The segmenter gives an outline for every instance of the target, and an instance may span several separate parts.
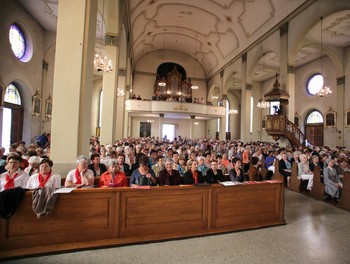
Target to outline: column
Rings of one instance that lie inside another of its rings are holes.
[[[344,146],[344,130],[345,126],[344,122],[345,110],[344,112],[345,98],[345,76],[343,76],[337,78],[337,102],[336,113],[337,111],[336,120],[336,128],[338,132],[337,145],[340,146]]]
[[[288,62],[288,23],[285,23],[280,29],[280,76],[281,90],[284,90],[289,93],[290,97],[289,96],[289,101],[287,105],[283,105],[284,109],[283,108],[284,114],[288,115],[288,119],[292,122],[294,122],[295,110],[295,68],[293,65],[289,65]]]
[[[240,121],[241,119],[240,126],[241,128],[240,133],[240,137],[241,141],[245,142],[249,140],[250,138],[249,132],[250,124],[250,114],[251,90],[251,86],[246,84],[247,72],[247,54],[245,53],[242,57],[242,94],[241,99],[242,97],[241,103],[242,101],[241,108],[241,116]]]
[[[104,52],[105,56],[112,60],[113,71],[107,73],[103,73],[103,84],[102,88],[103,92],[102,106],[101,125],[101,134],[100,138],[101,144],[113,144],[116,139],[116,127],[123,127],[123,123],[122,120],[117,120],[117,106],[118,68],[118,48],[115,41],[115,44],[111,45],[106,45]],[[106,40],[110,37],[106,35]]]
[[[90,121],[91,119],[91,104],[93,81],[93,64],[95,44],[97,8],[97,0],[88,1],[80,0],[73,1],[69,0],[61,0],[58,8],[59,16],[57,22],[57,34],[53,94],[52,131],[51,158],[55,161],[55,171],[61,172],[65,169],[60,170],[60,165],[67,167],[67,163],[74,164],[77,156],[82,154],[89,155],[89,138],[92,133]]]
[[[194,129],[195,115],[191,115],[190,118],[190,134],[189,138],[192,139],[194,138]]]
[[[162,139],[163,135],[163,130],[164,118],[164,114],[159,114],[159,139]]]

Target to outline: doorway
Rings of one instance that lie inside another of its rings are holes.
[[[305,127],[305,137],[306,139],[311,145],[316,146],[323,146],[324,129],[323,124],[324,124],[324,120],[322,115],[319,111],[315,110],[312,110],[307,117]]]
[[[173,141],[176,134],[175,127],[175,125],[171,124],[163,124],[163,129],[162,129],[163,131],[162,138],[165,138],[171,141]]]

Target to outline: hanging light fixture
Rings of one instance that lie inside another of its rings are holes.
[[[264,109],[270,107],[270,103],[264,100],[264,98],[263,98],[259,100],[257,106],[259,108]],[[262,75],[262,81],[264,81],[265,65],[264,61],[265,59],[265,53],[263,53],[263,60]]]
[[[117,97],[122,97],[126,94],[125,93],[124,89],[120,88],[117,88]]]
[[[101,40],[102,42],[100,47],[100,51],[98,54],[97,52],[95,53],[94,62],[94,67],[97,72],[100,72],[107,73],[113,70],[112,61],[105,56],[102,56],[102,45],[105,45],[105,39],[103,38],[103,34],[104,8],[104,0],[103,2],[103,8],[101,18]]]
[[[321,49],[320,64],[321,69],[320,69],[322,77],[322,85],[320,89],[316,94],[316,95],[320,97],[324,97],[332,94],[332,92],[330,88],[324,85],[323,69],[322,65],[323,55],[323,41],[322,37],[323,25],[323,17],[320,17],[320,43]]]
[[[238,114],[238,110],[236,109],[231,109],[227,112],[230,114],[231,114],[235,115]]]
[[[164,62],[165,45],[165,30],[164,28],[163,39],[163,43],[162,58],[162,62]],[[166,82],[164,76],[158,83],[159,86],[164,87],[166,86]]]
[[[197,90],[199,87],[197,85],[193,84],[192,83],[191,89],[193,90]],[[195,55],[196,57],[197,49],[197,36],[196,34],[195,45]],[[196,76],[196,69],[197,59],[194,61],[196,61],[195,63],[194,76]]]

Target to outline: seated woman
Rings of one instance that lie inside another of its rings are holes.
[[[262,175],[260,171],[259,167],[261,164],[258,157],[257,156],[253,156],[250,161],[252,166],[249,166],[248,172],[249,180],[252,181],[262,181],[263,179]]]
[[[279,173],[286,179],[287,185],[288,186],[289,186],[291,177],[292,167],[292,166],[287,157],[287,155],[285,152],[281,154],[282,159],[278,161],[279,163]]]
[[[82,187],[93,187],[94,183],[94,176],[93,172],[89,169],[88,168],[88,159],[84,156],[78,156],[76,161],[77,165],[77,168],[70,171],[67,176],[65,182],[65,187],[77,187],[75,188]]]
[[[180,175],[178,170],[174,170],[173,168],[173,164],[174,162],[171,158],[167,158],[165,164],[165,169],[164,169],[159,172],[159,176],[158,181],[160,186],[169,185],[179,185],[180,183]]]
[[[1,174],[0,177],[0,192],[4,190],[16,188],[14,187],[20,187],[25,188],[27,184],[29,177],[29,175],[20,169],[20,163],[22,159],[20,155],[16,153],[10,153],[6,159],[7,163],[6,167],[5,167],[7,171]]]
[[[179,159],[178,170],[180,174],[181,177],[184,177],[184,174],[188,171],[188,167],[184,156],[180,156]]]
[[[335,165],[335,161],[333,159],[328,162],[328,166],[323,170],[325,189],[325,193],[326,193],[332,197],[337,203],[340,197],[343,185],[337,172],[334,166]]]
[[[211,163],[211,167],[207,172],[206,178],[208,183],[218,183],[224,181],[224,176],[222,172],[222,170],[218,169],[218,164],[216,160],[212,160]]]
[[[127,179],[125,173],[119,170],[119,165],[118,160],[114,159],[110,159],[107,163],[108,170],[105,172],[100,176],[100,180],[98,186],[101,187],[128,187]]]
[[[199,171],[198,170],[198,162],[195,160],[194,160],[190,162],[190,168],[184,175],[184,184],[193,184],[204,183],[204,180],[201,172]]]
[[[52,173],[52,169],[53,163],[50,159],[45,158],[41,160],[39,167],[39,173],[32,175],[29,179],[27,183],[26,188],[30,189],[43,188],[51,188],[56,189],[61,187],[61,175]]]
[[[24,172],[28,173],[29,176],[31,176],[38,173],[39,171],[40,158],[37,156],[31,156],[28,160],[28,162],[29,166],[24,169]]]
[[[91,164],[88,165],[88,170],[89,168],[92,172],[93,171],[95,177],[97,176],[101,176],[103,173],[107,171],[106,165],[102,163],[101,164],[100,154],[96,153],[94,153],[90,155]]]
[[[154,171],[148,167],[149,163],[149,159],[147,156],[143,155],[139,158],[138,164],[139,162],[139,167],[133,171],[133,172],[131,176],[129,185],[132,187],[132,186],[137,185],[141,186],[150,185],[156,185],[157,181],[156,182]]]
[[[229,171],[229,176],[231,181],[237,181],[241,182],[246,181],[246,179],[242,168],[242,164],[240,159],[236,157],[232,159],[233,168]]]
[[[313,186],[313,173],[310,169],[308,160],[306,155],[305,154],[301,154],[299,157],[300,161],[298,165],[298,178],[304,180],[308,180],[307,190],[311,191]]]

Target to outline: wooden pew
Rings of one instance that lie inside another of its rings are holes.
[[[38,219],[32,209],[32,193],[28,190],[15,213],[10,219],[0,219],[0,259],[53,252],[129,244],[222,233],[238,230],[244,230],[285,224],[284,215],[284,189],[281,182],[275,182],[264,182],[253,184],[244,184],[226,187],[219,184],[215,184],[207,186],[174,186],[152,187],[148,189],[126,188],[103,188],[77,189],[70,193],[59,195],[52,213]]]
[[[279,172],[279,160],[276,158],[274,162],[275,172],[273,174],[273,178],[271,179],[277,180],[281,180],[279,181],[285,182],[284,176]]]
[[[267,170],[266,166],[265,165],[265,159],[263,156],[261,166],[261,173],[264,180],[266,180]]]
[[[338,202],[338,206],[344,209],[349,210],[350,210],[350,172],[346,172],[344,173],[343,182],[343,187],[339,203]]]
[[[289,188],[290,189],[296,192],[301,192],[301,180],[297,177],[298,175],[298,168],[296,163],[293,163],[292,166],[292,172],[290,181]]]
[[[321,176],[320,167],[316,166],[314,171],[313,186],[312,191],[310,191],[310,195],[314,198],[319,200],[323,200],[323,196],[325,192],[325,186],[321,181]]]

